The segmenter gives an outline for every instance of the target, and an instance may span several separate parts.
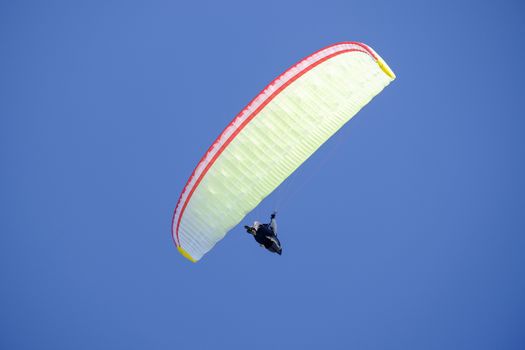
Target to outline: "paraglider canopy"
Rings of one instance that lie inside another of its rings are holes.
[[[172,236],[181,254],[195,263],[290,175],[329,138],[396,77],[378,54],[365,44],[354,42],[344,42],[324,48],[297,63],[274,80],[241,111],[218,137],[199,162],[180,195],[172,220]]]

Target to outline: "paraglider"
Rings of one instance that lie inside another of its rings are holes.
[[[282,251],[281,243],[277,237],[277,226],[275,218],[276,214],[275,212],[271,214],[271,220],[269,224],[262,224],[256,220],[251,227],[246,225],[244,227],[248,233],[253,235],[255,239],[260,245],[260,246],[265,248],[269,251],[281,255]]]
[[[367,45],[355,42],[345,42],[329,46],[303,59],[275,79],[242,110],[219,136],[199,162],[180,195],[172,220],[172,237],[182,255],[195,263],[218,242],[267,196],[273,191],[305,161],[326,141],[387,85],[395,79],[395,75],[379,55]]]

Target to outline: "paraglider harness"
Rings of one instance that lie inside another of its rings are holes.
[[[249,234],[253,235],[255,240],[262,246],[263,246],[268,250],[275,253],[281,255],[282,249],[280,242],[275,231],[276,224],[275,223],[275,213],[272,213],[271,218],[271,222],[268,224],[259,224],[258,226],[254,225],[256,227],[244,226],[244,227]]]

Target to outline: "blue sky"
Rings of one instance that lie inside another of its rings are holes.
[[[135,1],[43,2],[19,1],[0,4],[0,191],[0,348],[7,349],[523,349],[525,345],[525,152],[523,106],[525,9],[519,1],[325,1],[205,2]],[[325,46],[347,40],[365,42],[384,57],[399,77],[294,175],[283,190],[270,197],[246,219],[266,218],[278,201],[280,235],[284,248],[282,256],[268,254],[238,227],[198,264],[191,264],[179,255],[170,238],[171,216],[179,194],[198,160],[231,119],[272,79],[300,59]]]

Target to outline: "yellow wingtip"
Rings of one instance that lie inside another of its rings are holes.
[[[393,80],[397,77],[396,76],[387,64],[387,63],[380,58],[378,58],[377,62],[380,68]]]
[[[181,246],[177,246],[178,251],[186,258],[191,261],[191,262],[196,263],[197,261],[193,259],[189,253],[184,250]]]

